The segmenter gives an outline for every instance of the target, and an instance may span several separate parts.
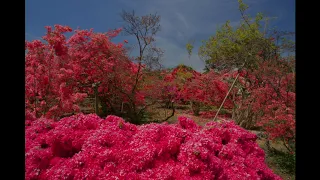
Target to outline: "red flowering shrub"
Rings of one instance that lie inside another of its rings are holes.
[[[26,109],[28,112],[25,116],[43,117],[57,119],[67,114],[80,112],[80,104],[87,97],[94,97],[98,95],[102,109],[99,114],[105,115],[109,113],[106,109],[113,110],[112,114],[120,114],[119,110],[122,103],[130,103],[131,106],[140,106],[144,104],[144,96],[140,91],[140,85],[137,85],[135,75],[138,70],[138,65],[132,62],[126,52],[122,43],[113,43],[112,39],[120,33],[121,29],[110,31],[106,33],[96,33],[92,30],[73,30],[67,26],[55,25],[53,28],[48,25],[46,35],[42,37],[43,41],[37,40],[29,42],[25,41],[25,48],[26,52],[25,59],[25,90],[26,88],[25,99]],[[70,37],[66,37],[65,33],[73,33]]]
[[[251,71],[242,71],[238,79],[240,87],[240,95],[236,95],[235,102],[237,105],[236,111],[239,117],[233,117],[239,124],[243,124],[246,129],[253,125],[253,126],[262,127],[270,140],[278,140],[282,141],[289,152],[294,153],[295,135],[295,111],[296,107],[295,103],[296,98],[295,87],[295,74],[291,72],[292,68],[290,64],[282,59],[274,62],[266,62],[260,63],[259,69]]]
[[[167,96],[162,98],[164,99],[168,99],[173,100],[177,102],[180,102],[180,100],[190,100],[190,98],[189,97],[185,97],[184,93],[186,86],[189,86],[189,83],[194,79],[202,75],[198,72],[194,70],[190,67],[183,65],[178,65],[177,67],[172,70],[172,72],[166,73],[164,80],[165,84],[164,83],[166,93],[163,95]],[[200,88],[194,88],[193,90],[197,92],[201,90],[197,90]]]
[[[213,71],[200,75],[196,76],[190,81],[185,84],[184,88],[181,93],[183,98],[187,100],[189,100],[201,102],[208,105],[219,106],[222,102],[228,91],[229,87],[228,88],[228,83],[223,80],[223,76],[220,74]],[[224,108],[232,108],[232,103],[230,99],[226,99],[228,100],[224,103]]]
[[[208,123],[203,128],[195,124],[192,120],[185,117],[179,117],[179,124],[149,124],[138,126],[126,122],[121,118],[112,115],[103,120],[94,114],[87,115],[80,114],[64,118],[57,122],[47,119],[40,119],[33,121],[25,120],[30,123],[26,126],[26,152],[25,156],[26,164],[25,174],[27,179],[146,179],[255,179],[282,179],[270,170],[264,162],[265,154],[255,141],[257,136],[236,125],[232,122],[225,122],[221,123],[213,122]]]

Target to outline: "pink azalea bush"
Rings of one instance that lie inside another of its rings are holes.
[[[249,132],[230,121],[221,123],[215,122],[209,122],[203,127],[198,126],[194,121],[185,117],[178,117],[178,124],[169,124],[165,123],[159,124],[154,123],[138,126],[125,122],[121,117],[109,116],[104,120],[93,114],[86,115],[79,114],[64,118],[57,122],[49,119],[26,120],[26,138],[25,159],[26,167],[25,174],[27,180],[36,179],[111,179],[169,179],[215,179],[219,180],[236,179],[266,179],[282,179],[270,170],[265,163],[265,154],[256,142],[257,136]]]

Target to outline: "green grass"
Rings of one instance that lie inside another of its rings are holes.
[[[268,155],[272,160],[278,168],[282,173],[290,174],[294,174],[295,172],[295,155],[293,155],[289,153],[283,152],[276,150],[273,151],[268,154]]]
[[[295,155],[292,155],[285,151],[283,146],[281,143],[275,142],[270,142],[272,149],[270,152],[268,152],[265,143],[265,139],[261,140],[257,140],[257,142],[261,148],[265,151],[266,155],[266,162],[269,168],[271,168],[274,172],[276,174],[280,176],[285,180],[294,180],[295,178]]]

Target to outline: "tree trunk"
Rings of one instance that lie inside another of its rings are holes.
[[[195,116],[199,116],[200,112],[200,106],[199,102],[192,101],[190,102],[191,104],[191,108],[193,112],[193,113]]]
[[[98,116],[99,113],[98,102],[98,88],[96,85],[94,88],[95,102],[95,112]]]

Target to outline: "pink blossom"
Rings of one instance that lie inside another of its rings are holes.
[[[268,168],[264,161],[264,152],[256,142],[256,135],[251,133],[229,121],[220,123],[216,122],[207,123],[203,128],[195,124],[191,119],[184,117],[178,117],[178,124],[170,124],[166,123],[158,124],[153,123],[138,126],[125,122],[122,118],[115,116],[109,116],[104,120],[93,114],[85,115],[79,114],[64,118],[57,122],[47,119],[39,119],[26,123],[26,151],[25,155],[26,165],[26,179],[107,179],[140,179],[144,180],[153,179],[275,179],[281,179]]]

